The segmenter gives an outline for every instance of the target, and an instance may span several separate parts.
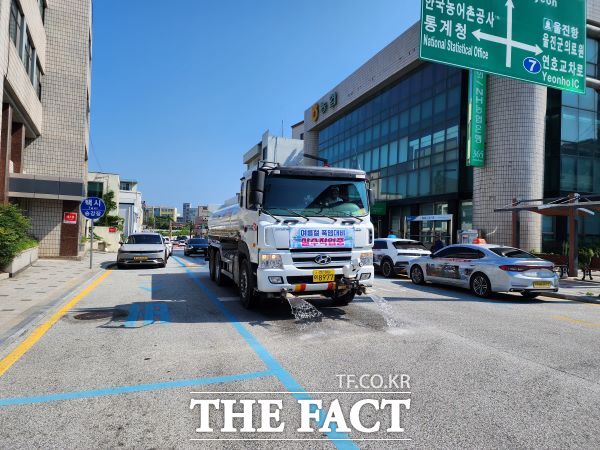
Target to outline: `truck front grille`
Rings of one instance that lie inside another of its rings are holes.
[[[313,252],[292,253],[292,259],[294,266],[300,269],[313,269],[326,268],[330,269],[337,268],[341,268],[345,265],[351,262],[351,253],[344,249],[346,253],[337,252],[332,254],[330,251],[318,252],[311,251]],[[319,264],[315,261],[318,257],[323,255],[330,258],[330,262],[327,264]]]

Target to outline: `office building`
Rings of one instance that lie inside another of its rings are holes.
[[[363,169],[367,171],[377,198],[372,217],[380,237],[392,231],[399,236],[409,236],[430,243],[437,232],[456,239],[458,230],[478,229],[490,242],[511,245],[512,214],[493,211],[512,203],[513,199],[552,199],[577,192],[589,198],[600,197],[600,158],[598,94],[592,87],[598,85],[598,39],[600,35],[600,0],[588,0],[587,54],[588,88],[583,96],[497,76],[488,76],[488,93],[485,168],[466,167],[466,145],[468,70],[426,62],[419,59],[419,23],[415,24],[344,80],[307,108],[304,115],[304,149],[306,153],[325,158],[334,166]],[[520,246],[527,250],[557,250],[567,238],[567,218],[545,217],[532,213],[522,213],[520,223]],[[600,218],[588,217],[581,222],[581,236],[600,238]],[[450,215],[453,221],[411,222],[408,218],[425,215]]]
[[[80,240],[83,230],[83,222],[80,217],[77,224],[63,223],[64,213],[79,212],[79,205],[86,192],[89,131],[90,93],[92,51],[92,0],[0,0],[0,70],[4,75],[0,93],[2,102],[0,140],[0,203],[16,203],[31,220],[31,232],[39,241],[39,254],[43,257],[78,257],[81,252]]]

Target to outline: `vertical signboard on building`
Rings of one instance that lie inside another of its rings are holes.
[[[586,88],[586,0],[422,0],[420,58],[427,60],[477,70],[583,94]]]
[[[468,120],[467,139],[467,156],[466,160],[467,166],[478,167],[484,167],[485,163],[485,137],[486,121],[487,99],[487,75],[481,71],[475,70],[471,70],[469,76]]]

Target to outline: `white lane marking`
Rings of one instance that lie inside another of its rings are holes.
[[[224,302],[229,302],[240,301],[240,298],[238,297],[219,297],[219,301]]]

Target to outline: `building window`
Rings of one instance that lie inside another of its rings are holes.
[[[20,47],[24,17],[16,0],[13,0],[11,4],[11,11],[9,27],[9,32],[11,40],[17,49],[17,51]]]
[[[42,21],[44,24],[45,20],[45,16],[46,4],[45,0],[38,0],[38,4]]]
[[[120,190],[127,191],[131,191],[132,189],[132,183],[128,182],[120,182]]]
[[[34,55],[34,49],[31,40],[28,35],[25,43],[23,57],[22,55],[22,60],[26,71],[29,76],[30,80],[34,79],[33,78],[32,74],[34,74],[34,65],[33,61]]]
[[[462,230],[469,230],[473,229],[473,201],[461,201],[460,212],[461,221],[460,228]]]
[[[35,73],[36,74],[35,78],[34,87],[36,88],[36,92],[39,100],[40,99],[41,101],[42,91],[41,74],[39,60],[36,60],[36,64]],[[89,108],[88,110],[88,117],[89,115]]]
[[[97,182],[91,181],[89,182],[88,183],[88,197],[96,197],[101,198],[103,195],[103,183],[101,182]]]
[[[26,72],[40,99],[41,99],[41,78],[40,63],[36,56],[35,48],[27,30],[24,16],[16,0],[12,0],[11,6],[9,28],[9,32],[10,38],[14,45],[24,65]]]
[[[355,168],[369,172],[370,179],[378,181],[377,198],[384,201],[458,192],[458,175],[462,72],[456,68],[426,64],[376,95],[319,132],[319,155],[329,161],[332,166]]]
[[[600,161],[600,142],[599,138],[600,112],[598,105],[599,100],[598,93],[591,88],[587,88],[585,94],[581,95],[569,92],[562,92],[562,104],[560,116],[560,192],[565,193],[573,192],[590,193],[600,193],[597,189],[600,185],[600,173],[597,169]],[[588,76],[597,77],[598,52],[598,42],[588,38],[587,43],[587,66]]]

